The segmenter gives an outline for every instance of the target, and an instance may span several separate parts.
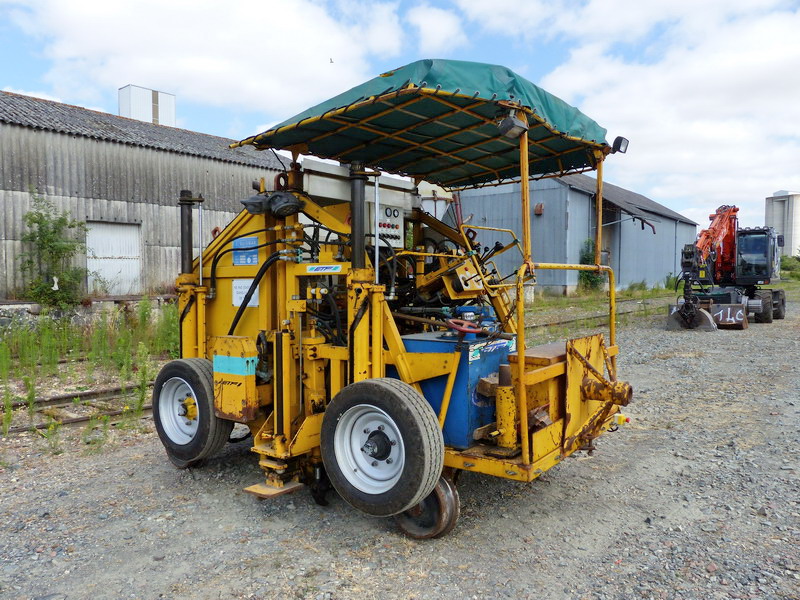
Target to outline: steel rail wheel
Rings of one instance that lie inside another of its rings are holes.
[[[356,508],[374,516],[392,516],[414,506],[431,493],[443,466],[444,444],[436,415],[425,399],[410,386],[396,379],[382,378],[361,381],[346,387],[331,401],[324,414],[321,432],[322,460],[331,483],[343,499]]]
[[[172,361],[163,367],[154,383],[152,407],[155,425],[160,439],[171,462],[180,468],[190,467],[217,453],[228,441],[234,422],[220,419],[214,414],[213,395],[213,374],[211,362],[205,359],[192,358]]]
[[[415,539],[428,539],[445,535],[454,528],[460,515],[460,499],[456,486],[450,478],[441,475],[432,493],[418,504],[395,516],[395,520],[399,528],[408,536]]]

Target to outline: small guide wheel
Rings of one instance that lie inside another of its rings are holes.
[[[428,539],[445,535],[454,528],[460,515],[460,498],[455,485],[449,477],[441,476],[438,481],[432,493],[415,506],[395,516],[396,522],[401,530],[408,536],[415,539]]]

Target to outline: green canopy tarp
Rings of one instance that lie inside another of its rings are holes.
[[[420,178],[452,190],[519,179],[519,141],[500,136],[497,122],[513,108],[526,114],[529,124],[529,156],[531,177],[562,175],[596,168],[596,150],[607,152],[606,130],[578,110],[505,67],[472,62],[428,59],[421,60],[383,74],[313,107],[260,134],[241,141],[233,146],[252,144],[260,149],[285,149],[348,163],[362,161],[369,168]]]

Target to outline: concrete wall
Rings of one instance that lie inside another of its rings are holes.
[[[19,269],[19,256],[23,249],[21,236],[24,231],[23,216],[29,209],[33,193],[44,196],[78,220],[141,224],[143,274],[142,291],[164,288],[174,281],[179,265],[179,213],[176,202],[182,188],[204,195],[204,238],[209,241],[211,229],[228,223],[242,209],[239,200],[253,194],[250,182],[259,177],[273,177],[275,171],[228,162],[22,127],[0,123],[0,208],[3,218],[0,227],[0,299],[25,285]],[[195,241],[199,240],[197,217],[195,213]]]

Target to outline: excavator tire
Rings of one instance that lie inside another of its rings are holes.
[[[773,299],[777,299],[777,305],[773,311],[773,318],[780,320],[785,318],[786,306],[785,290],[773,290]]]
[[[761,312],[755,314],[755,322],[760,323],[773,323],[772,294],[772,290],[766,290],[762,289],[757,291],[755,295],[761,298],[762,304],[762,308]]]

